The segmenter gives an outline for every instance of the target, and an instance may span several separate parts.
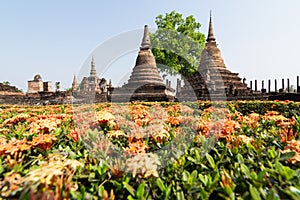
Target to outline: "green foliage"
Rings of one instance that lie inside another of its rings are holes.
[[[4,85],[8,85],[9,87],[10,83],[9,81],[4,81],[2,82]]]
[[[126,173],[116,165],[112,168],[100,160],[95,159],[81,140],[73,141],[68,134],[73,127],[72,119],[62,121],[53,132],[58,140],[49,149],[43,152],[39,149],[33,149],[23,152],[23,157],[13,166],[9,165],[13,159],[2,152],[0,159],[0,192],[8,190],[8,183],[2,184],[4,179],[8,177],[13,173],[18,173],[23,177],[34,170],[42,169],[41,164],[45,163],[48,155],[52,154],[64,156],[65,162],[78,161],[82,164],[74,171],[74,175],[70,178],[69,182],[64,182],[60,192],[62,198],[69,199],[201,199],[300,199],[300,176],[299,163],[293,163],[287,162],[296,155],[294,151],[281,153],[286,145],[276,133],[280,131],[275,122],[259,120],[256,127],[245,126],[233,133],[234,138],[244,134],[253,140],[248,143],[236,140],[228,141],[223,138],[219,138],[208,152],[208,146],[217,138],[208,138],[201,136],[198,141],[191,142],[186,150],[177,160],[168,161],[164,168],[159,169],[159,177],[134,177],[130,174]],[[296,135],[296,139],[299,139],[300,122],[299,111],[299,103],[289,102],[270,102],[250,101],[248,102],[220,102],[216,104],[212,102],[206,102],[188,103],[192,108],[199,107],[200,112],[214,104],[215,107],[227,107],[231,114],[240,111],[245,118],[254,112],[264,114],[268,111],[277,111],[290,119],[295,119],[295,123],[292,127]],[[0,109],[6,109],[10,112],[1,112],[1,129],[0,136],[7,139],[15,138],[19,139],[26,138],[31,141],[27,131],[29,125],[21,118],[11,126],[4,125],[4,121],[13,118],[22,112],[28,114],[32,117],[48,113],[52,116],[63,113],[70,113],[69,106],[37,107],[22,107],[18,110],[1,104]],[[24,184],[15,185],[18,189],[0,198],[20,199],[31,199],[30,191],[25,189]],[[175,103],[162,103],[164,109]],[[45,193],[46,188],[35,188]],[[143,103],[143,105],[152,105],[152,103]],[[9,134],[3,132],[9,128]],[[100,132],[94,131],[92,132],[100,135]],[[71,175],[65,172],[64,176]],[[15,177],[14,183],[19,180]],[[75,186],[70,191],[70,186]],[[172,153],[176,152],[175,148]]]
[[[155,21],[158,29],[155,33],[151,34],[152,50],[157,62],[159,70],[165,75],[174,75],[179,74],[183,76],[187,76],[194,73],[196,71],[199,64],[200,56],[205,43],[205,35],[199,31],[201,24],[197,22],[195,18],[191,15],[185,18],[179,13],[172,11],[172,12],[157,16]]]

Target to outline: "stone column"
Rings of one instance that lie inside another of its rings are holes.
[[[246,78],[243,78],[243,84],[246,84]]]
[[[297,76],[297,93],[300,93],[300,89],[299,80],[299,76]]]
[[[177,87],[176,85],[177,92],[180,92],[181,90],[181,80],[179,79],[177,79]]]
[[[250,88],[252,91],[252,81],[250,81]]]
[[[282,79],[282,91],[283,93],[285,89],[284,88],[284,79]]]
[[[257,91],[257,80],[255,80],[255,91]]]
[[[277,80],[275,78],[275,92],[277,92]]]
[[[291,80],[287,79],[287,91],[290,92],[290,81]]]
[[[262,87],[261,91],[262,93],[266,93],[266,89],[264,87],[264,80],[262,80]]]
[[[271,91],[271,80],[268,80],[268,93],[272,92]]]

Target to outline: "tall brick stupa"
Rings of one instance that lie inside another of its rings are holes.
[[[186,78],[185,82],[186,82],[185,86],[181,87],[181,82],[179,81],[179,85],[177,85],[177,94],[179,98],[187,98],[194,95],[198,99],[223,99],[229,97],[233,97],[237,96],[246,95],[249,93],[249,89],[246,84],[244,79],[242,80],[238,75],[238,73],[233,73],[229,70],[227,68],[222,57],[221,52],[217,45],[213,30],[212,19],[211,13],[210,15],[208,35],[206,41],[205,47],[201,55],[200,62],[198,67],[198,71],[194,74]]]
[[[148,27],[146,24],[144,28],[144,33],[140,49],[137,56],[136,63],[132,71],[130,78],[126,84],[119,88],[115,88],[112,93],[111,101],[124,101],[122,102],[131,101],[173,101],[175,97],[174,92],[175,90],[164,84],[162,79],[158,71],[156,63],[155,58],[151,50],[150,37]]]

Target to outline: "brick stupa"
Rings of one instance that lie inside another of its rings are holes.
[[[120,88],[115,88],[112,93],[111,101],[123,102],[134,101],[173,101],[175,97],[173,89],[164,84],[162,79],[159,73],[154,56],[151,49],[150,37],[148,27],[149,26],[145,25],[144,30],[144,34],[139,52],[137,57],[135,66],[132,71],[131,75],[127,83]]]
[[[184,99],[189,100],[189,97],[193,97],[201,100],[205,99],[226,100],[223,98],[245,95],[249,94],[249,89],[246,84],[244,79],[243,81],[238,75],[238,73],[233,73],[226,68],[224,61],[222,57],[220,49],[217,46],[216,40],[213,32],[212,19],[210,14],[209,28],[206,42],[205,47],[201,55],[200,63],[198,67],[198,71],[193,75],[186,78],[186,82],[185,87],[177,86],[177,93],[178,97]]]

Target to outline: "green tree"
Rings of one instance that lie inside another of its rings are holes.
[[[166,13],[165,16],[161,15],[157,15],[155,22],[158,28],[155,33],[151,34],[152,50],[158,64],[158,67],[163,76],[170,75],[178,75],[187,76],[196,72],[200,60],[200,56],[205,44],[205,35],[199,31],[201,24],[197,22],[195,18],[191,15],[185,18],[179,13],[173,11],[170,13]]]
[[[5,85],[10,85],[10,82],[9,81],[8,81],[1,82]]]

